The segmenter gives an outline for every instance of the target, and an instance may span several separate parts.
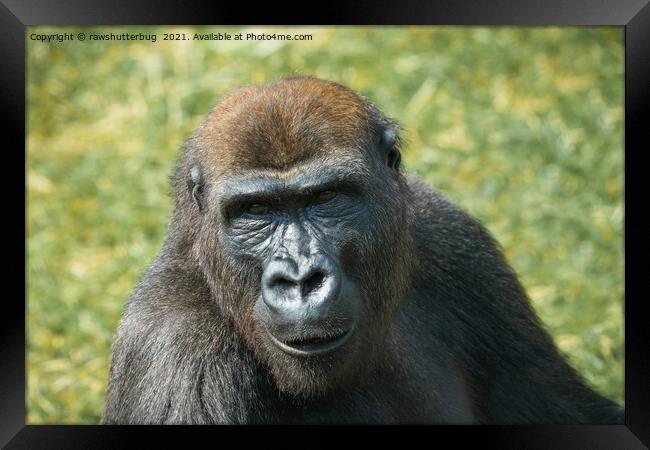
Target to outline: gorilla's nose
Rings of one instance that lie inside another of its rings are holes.
[[[331,259],[324,255],[319,255],[297,263],[294,259],[274,259],[265,267],[262,278],[262,296],[265,303],[273,313],[285,316],[295,316],[296,318],[312,316],[319,316],[325,313],[329,304],[337,299],[340,289],[340,277]]]

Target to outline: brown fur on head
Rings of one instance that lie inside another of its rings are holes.
[[[363,145],[376,124],[372,120],[377,114],[376,108],[358,94],[339,84],[306,77],[284,79],[269,84],[239,88],[214,107],[205,122],[197,139],[197,144],[202,150],[202,158],[208,166],[222,168],[226,171],[265,168],[285,169],[308,159],[340,154]]]
[[[268,367],[280,390],[294,395],[307,396],[325,392],[345,379],[350,380],[373,358],[395,310],[406,295],[414,265],[412,237],[409,228],[409,193],[401,174],[387,162],[387,149],[382,147],[383,131],[391,129],[390,147],[397,147],[396,125],[364,97],[338,84],[307,77],[282,79],[266,85],[241,88],[233,92],[216,105],[188,144],[175,174],[177,235],[184,236],[191,254],[201,267],[222,310],[235,323],[240,334],[259,361]],[[335,166],[342,170],[353,169],[364,186],[364,218],[345,228],[337,238],[336,254],[343,273],[360,292],[361,311],[354,342],[346,351],[318,358],[296,358],[278,351],[269,341],[254,312],[255,303],[259,301],[263,261],[231,250],[223,230],[224,212],[219,202],[220,188],[230,180],[251,175],[262,176],[288,182],[306,170]],[[198,209],[192,198],[199,192],[203,203]]]

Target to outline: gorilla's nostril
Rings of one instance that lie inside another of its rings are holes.
[[[303,282],[302,291],[302,296],[307,296],[311,292],[318,289],[323,284],[325,277],[323,273],[319,272],[315,272],[310,276]]]
[[[285,278],[279,278],[274,281],[274,283],[275,287],[279,288],[281,290],[288,290],[293,288],[297,286],[297,283]]]

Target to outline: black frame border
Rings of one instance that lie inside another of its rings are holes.
[[[625,27],[625,291],[625,394],[626,402],[625,425],[441,426],[416,428],[453,439],[455,443],[475,443],[502,448],[627,448],[648,448],[650,440],[650,352],[645,348],[650,342],[644,318],[644,268],[640,262],[650,251],[650,238],[644,228],[643,207],[647,202],[642,192],[644,177],[650,177],[643,145],[647,148],[647,130],[650,93],[650,7],[647,0],[548,0],[544,2],[507,0],[475,0],[435,1],[403,0],[389,4],[363,0],[349,4],[337,0],[315,8],[296,7],[284,10],[274,3],[252,6],[202,1],[147,0],[136,2],[118,0],[111,2],[72,0],[0,0],[0,105],[2,140],[7,143],[5,154],[16,158],[8,167],[22,163],[25,171],[5,170],[1,179],[4,193],[13,193],[21,183],[26,187],[26,156],[25,35],[27,25],[207,25],[244,24],[363,25],[509,25],[535,26],[616,25]],[[136,436],[150,443],[165,442],[178,431],[192,431],[196,438],[211,438],[216,433],[236,433],[241,439],[250,427],[160,427],[26,425],[25,315],[27,278],[24,271],[24,304],[9,297],[3,308],[10,308],[0,329],[0,442],[10,448],[111,448],[128,446]],[[25,214],[22,220],[4,220],[8,230],[27,236]],[[304,433],[327,435],[319,427],[293,427],[291,437]],[[9,279],[20,279],[20,266],[9,262],[3,268]],[[372,433],[379,435],[401,431],[403,427],[373,427]],[[26,257],[26,245],[16,252],[19,261]],[[254,435],[270,431],[271,427],[255,427]],[[20,195],[5,195],[5,199],[20,199]],[[23,205],[27,211],[26,194],[23,190]],[[414,427],[406,427],[410,437]],[[21,247],[16,238],[12,244]]]

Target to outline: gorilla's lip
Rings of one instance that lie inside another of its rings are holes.
[[[286,340],[284,342],[275,337],[272,333],[268,333],[273,343],[283,351],[290,354],[298,356],[309,356],[321,354],[334,350],[342,346],[349,338],[352,334],[354,326],[345,332],[331,336],[308,336]]]

